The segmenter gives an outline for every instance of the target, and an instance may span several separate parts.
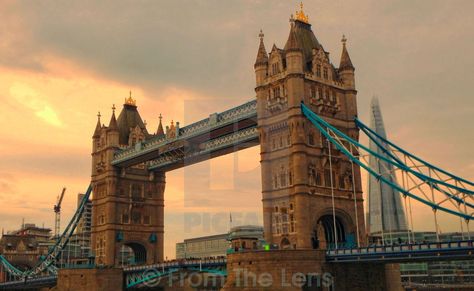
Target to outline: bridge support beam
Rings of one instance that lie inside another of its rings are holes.
[[[58,278],[56,290],[61,291],[114,291],[123,290],[123,270],[118,268],[109,268],[105,269],[59,269]]]

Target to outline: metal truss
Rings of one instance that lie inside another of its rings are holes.
[[[216,113],[212,114],[207,118],[178,129],[175,137],[169,138],[165,135],[155,137],[118,152],[114,156],[113,165],[115,165],[131,160],[135,158],[158,150],[164,146],[171,143],[182,140],[186,140],[194,137],[208,133],[214,130],[237,122],[241,120],[252,118],[256,118],[257,114],[257,100],[252,100],[241,105],[220,113]]]
[[[48,253],[44,260],[38,262],[36,266],[30,270],[22,271],[16,268],[2,256],[0,256],[0,263],[7,272],[15,278],[33,278],[41,276],[48,276],[52,275],[56,277],[58,268],[56,266],[56,261],[68,243],[71,236],[76,228],[83,213],[87,202],[90,197],[92,190],[92,185],[89,186],[80,204],[62,235],[58,238],[55,244]]]
[[[188,260],[169,262],[151,265],[131,267],[124,269],[126,288],[136,288],[142,285],[154,286],[158,284],[161,278],[171,276],[175,273],[180,272],[196,272],[213,274],[219,276],[227,276],[227,273],[225,269],[226,265],[226,259],[221,257],[220,259]]]
[[[418,201],[432,208],[435,215],[438,210],[464,219],[467,223],[474,218],[473,206],[472,202],[474,191],[474,183],[461,178],[428,163],[379,136],[359,120],[355,120],[356,124],[377,146],[383,154],[366,147],[339,130],[314,113],[306,105],[301,104],[302,113],[320,130],[324,137],[353,162],[357,164],[371,175],[377,178],[380,182],[388,185],[403,195]],[[402,173],[402,186],[387,177],[390,171],[398,171]],[[369,156],[376,158],[383,166],[383,170],[371,167],[368,161]],[[391,150],[386,150],[388,145]]]

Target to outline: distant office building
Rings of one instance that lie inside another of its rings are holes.
[[[83,233],[87,234],[90,236],[91,231],[92,217],[92,203],[90,199],[88,199],[85,206],[83,214],[80,220],[76,229],[76,233],[82,234]],[[77,199],[77,206],[79,207],[85,195],[86,194],[83,194],[79,193]]]
[[[32,223],[24,223],[20,229],[19,230],[9,231],[7,235],[22,236],[31,236],[35,238],[36,240],[41,241],[45,241],[49,239],[51,235],[51,228],[39,227]]]
[[[226,251],[230,246],[228,239],[228,233],[223,234],[208,236],[186,239],[181,243],[176,244],[176,259],[197,258],[202,258],[211,257],[222,256],[226,255]]]
[[[19,230],[11,231],[6,234],[3,234],[0,240],[0,254],[4,256],[11,264],[23,270],[33,267],[41,256],[45,256],[48,252],[49,243],[49,239],[51,235],[51,228],[38,227],[34,224],[23,224]]]
[[[409,263],[400,264],[400,267],[402,283],[407,286],[444,286],[445,290],[474,290],[474,260],[468,260],[464,261],[447,261],[435,262]],[[448,233],[440,234],[439,238],[441,242],[466,240],[469,238],[474,238],[474,231],[469,235],[466,233]],[[414,238],[414,242],[435,242],[437,237],[435,232],[415,232],[410,235]],[[407,238],[406,234],[399,233],[401,240],[405,241]],[[466,288],[473,288],[471,289],[464,289]]]
[[[367,221],[368,233],[371,235],[379,233],[385,233],[402,231],[407,230],[407,226],[400,193],[371,175],[369,175],[368,184],[368,206]],[[384,138],[386,138],[386,133],[378,100],[375,96],[371,101],[370,122],[371,129]],[[375,158],[371,155],[369,161],[371,168],[379,170],[379,173],[393,183],[398,183],[392,165]],[[383,151],[370,139],[369,144],[370,149],[376,152],[380,155],[385,155]]]
[[[86,203],[83,214],[79,221],[75,231],[70,240],[71,246],[75,245],[75,253],[77,253],[78,257],[85,259],[90,255],[91,234],[92,212],[92,203],[90,198]],[[77,199],[77,206],[79,207],[85,195],[80,193],[79,192]]]
[[[255,249],[260,247],[263,240],[263,226],[258,226],[247,225],[245,226],[238,226],[231,228],[230,232],[222,234],[202,237],[187,239],[182,242],[176,244],[176,259],[214,257],[221,256],[225,256],[230,248],[245,249]]]

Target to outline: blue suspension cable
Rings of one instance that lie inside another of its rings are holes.
[[[427,162],[420,158],[406,151],[400,147],[379,135],[370,128],[363,123],[356,117],[355,119],[356,125],[360,128],[365,128],[379,138],[384,142],[395,148],[399,151],[408,156],[422,163],[427,166],[444,174],[452,178],[470,185],[474,187],[474,182],[469,181],[446,171]]]
[[[463,204],[470,207],[474,209],[474,204],[472,204],[442,189],[436,184],[430,181],[427,181],[422,173],[414,172],[416,177],[423,181],[445,195],[454,200],[459,204]],[[370,132],[364,127],[359,128],[375,143],[377,147],[401,165],[402,166],[409,167],[396,156],[386,149],[376,138],[372,136],[373,131]],[[459,188],[457,185],[453,185],[452,189],[453,188],[463,193],[473,192],[463,188]]]
[[[396,189],[400,192],[422,203],[431,207],[435,210],[440,210],[449,213],[453,215],[459,216],[467,220],[471,220],[474,219],[473,216],[458,212],[436,204],[417,196],[409,192],[395,184],[376,172],[368,166],[364,164],[350,153],[342,146],[332,137],[324,130],[323,126],[329,129],[345,139],[352,144],[358,146],[380,158],[387,161],[387,159],[377,154],[361,145],[357,142],[352,139],[329,124],[310,110],[307,106],[302,103],[301,107],[303,115],[307,117],[321,132],[324,136],[330,140],[336,147],[353,161],[370,173],[373,176],[385,183],[391,187]]]

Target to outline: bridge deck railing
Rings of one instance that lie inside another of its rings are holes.
[[[437,242],[433,242],[410,244],[392,245],[382,246],[378,245],[359,248],[352,248],[329,250],[327,252],[328,255],[343,255],[366,254],[389,253],[407,252],[422,251],[445,250],[454,249],[473,248],[474,242],[473,240],[466,240],[464,241],[457,241]]]
[[[222,265],[226,265],[226,258],[219,258],[215,259],[206,259],[178,260],[170,262],[167,262],[149,265],[133,266],[124,268],[124,272],[129,272],[142,271],[146,269],[163,269],[174,268],[193,267],[200,266],[204,267]]]

